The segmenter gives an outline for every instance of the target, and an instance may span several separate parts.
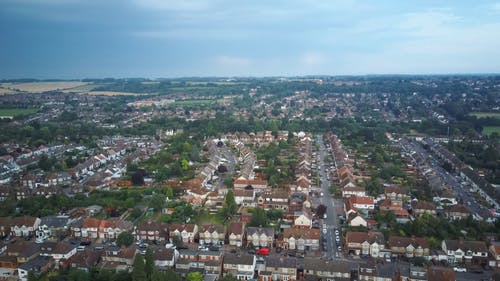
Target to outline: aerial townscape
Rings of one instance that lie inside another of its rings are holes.
[[[262,281],[325,280],[498,280],[500,269],[500,75],[376,75],[370,76],[307,76],[254,78],[98,79],[66,80],[4,79],[0,84],[0,280],[169,280],[208,281],[257,280]]]

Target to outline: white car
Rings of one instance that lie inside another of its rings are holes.
[[[327,229],[325,228],[323,228],[322,232],[324,233],[322,234],[327,234]]]
[[[454,271],[457,272],[467,272],[466,268],[458,267],[454,267]]]

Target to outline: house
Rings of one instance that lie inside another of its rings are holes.
[[[93,218],[85,218],[82,223],[81,226],[77,224],[73,225],[71,229],[74,237],[78,238],[95,239],[116,239],[120,233],[125,232],[132,232],[133,228],[133,224],[131,222],[117,219],[102,220]]]
[[[446,209],[445,212],[446,217],[452,220],[456,220],[465,219],[472,215],[471,214],[471,213],[468,209],[468,208],[461,204],[456,204],[458,205],[454,205]]]
[[[274,231],[272,227],[247,227],[246,232],[247,243],[248,245],[252,245],[254,247],[273,247],[274,239]]]
[[[342,189],[342,197],[344,198],[348,198],[352,196],[357,196],[362,197],[366,196],[366,191],[364,187],[352,186],[346,186],[346,187]]]
[[[434,216],[436,215],[436,206],[432,202],[424,201],[414,201],[411,203],[413,216],[417,217],[426,214]]]
[[[230,274],[240,280],[248,280],[254,278],[254,273],[256,265],[256,258],[254,255],[244,254],[234,254],[230,253],[224,255],[223,262],[223,276],[226,276]]]
[[[98,265],[102,268],[118,270],[124,270],[129,271],[133,267],[133,263],[135,256],[138,252],[135,247],[122,248],[115,246],[111,246],[105,250],[100,264]]]
[[[216,226],[212,224],[208,224],[206,225],[202,225],[199,232],[199,238],[200,244],[208,244],[212,243],[215,244],[220,245],[224,244],[225,236],[226,235],[224,226]]]
[[[352,196],[347,199],[347,200],[351,202],[352,202],[352,206],[358,210],[373,210],[374,208],[374,198],[370,196]]]
[[[15,243],[11,243],[7,245],[7,247],[5,251],[5,255],[8,256],[16,257],[17,261],[19,264],[27,262],[35,257],[40,255],[40,247],[36,244],[30,241],[19,240]]]
[[[153,257],[155,266],[159,268],[165,270],[163,269],[172,268],[175,264],[175,262],[176,250],[172,249],[167,249],[163,247],[158,247],[153,250]]]
[[[425,238],[414,237],[410,237],[390,236],[388,245],[393,255],[405,256],[409,258],[418,257],[428,257],[430,252],[430,248],[428,240]]]
[[[29,273],[32,272],[36,275],[38,275],[48,271],[54,266],[54,261],[51,257],[47,256],[39,256],[35,258],[34,258],[19,266],[18,270],[19,278],[18,280],[23,281],[27,281]]]
[[[494,242],[490,245],[489,249],[491,256],[491,258],[489,262],[490,267],[498,269],[500,269],[500,243],[498,242]]]
[[[407,192],[402,187],[398,186],[386,186],[385,185],[384,190],[385,199],[398,200],[403,201],[408,199],[409,197]]]
[[[229,245],[239,247],[241,247],[243,243],[244,229],[244,223],[240,222],[233,222],[229,225],[228,234],[227,232],[228,237]]]
[[[385,242],[384,238],[382,234],[378,232],[354,232],[350,231],[346,233],[346,249],[347,253],[357,255],[361,255],[375,257],[382,257],[381,251],[385,249]]]
[[[297,228],[293,227],[284,229],[283,233],[279,236],[279,240],[277,242],[277,246],[286,249],[302,251],[318,251],[319,247],[321,235],[319,229],[313,228],[309,229],[305,228]]]
[[[481,241],[450,240],[443,240],[441,246],[442,250],[447,254],[448,258],[448,262],[453,264],[458,263],[465,263],[480,264],[485,263],[488,256],[488,249],[485,242]]]
[[[218,251],[201,251],[198,256],[198,260],[200,263],[204,263],[204,274],[214,274],[219,275],[222,271],[222,264],[223,258],[222,252]]]
[[[235,189],[246,189],[244,188],[250,187],[255,190],[266,190],[268,186],[268,182],[266,180],[252,179],[254,180],[244,179],[239,178],[234,181],[233,185]]]
[[[74,255],[73,255],[70,261],[70,266],[71,268],[85,271],[89,271],[89,270],[97,265],[101,257],[102,253],[102,251],[96,251],[88,249],[84,249],[86,250],[78,252]]]
[[[349,226],[353,227],[357,227],[361,226],[366,227],[368,226],[368,224],[367,220],[362,217],[359,213],[355,212],[352,212],[347,216],[347,220],[346,221]]]
[[[268,273],[266,274],[271,276],[271,280],[293,280],[291,281],[297,280],[297,262],[296,258],[286,257],[267,257],[265,260],[265,271]]]
[[[234,192],[234,198],[237,205],[249,206],[253,206],[255,203],[255,191],[252,189],[236,189],[235,187]]]
[[[168,228],[167,224],[157,222],[153,221],[143,221],[136,226],[134,230],[134,236],[137,241],[153,241],[162,242],[166,241]]]
[[[22,237],[27,237],[34,236],[36,231],[37,230],[40,223],[40,219],[35,217],[25,216],[21,217],[19,217],[11,218],[10,222],[11,228],[11,232],[13,236]]]
[[[352,268],[351,267],[351,263],[344,261],[340,260],[330,261],[332,260],[315,259],[306,258],[304,261],[304,277],[308,280],[314,279],[317,280],[350,280]]]
[[[40,223],[36,231],[35,230],[35,235],[38,241],[42,241],[56,235],[64,233],[68,229],[68,225],[73,221],[68,216],[64,215],[54,215],[52,216],[48,216],[40,218]]]
[[[286,211],[288,209],[289,197],[290,196],[288,192],[283,190],[274,190],[270,191],[264,192],[258,197],[257,202],[259,206],[266,210],[273,209],[277,209]]]
[[[455,273],[453,269],[452,268],[436,267],[432,266],[427,269],[427,280],[430,281],[455,281]]]
[[[295,212],[294,215],[294,225],[295,227],[304,228],[311,228],[312,226],[312,221],[313,221],[311,212],[307,210],[303,209],[302,211]]]
[[[198,226],[194,224],[172,224],[169,228],[169,234],[170,242],[173,242],[173,240],[175,236],[179,237],[182,242],[185,243],[194,243],[194,241],[198,233]]]
[[[403,205],[402,201],[390,199],[386,199],[382,201],[381,201],[379,205],[379,210],[382,212],[393,211],[398,210],[402,210],[403,206]]]

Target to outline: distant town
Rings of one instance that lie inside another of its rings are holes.
[[[500,75],[383,76],[325,76],[246,78],[114,79],[84,79],[76,81],[0,80],[0,280],[131,280],[214,281],[257,280],[261,281],[416,280],[442,281],[467,280],[500,280]]]

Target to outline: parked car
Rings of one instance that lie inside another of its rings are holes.
[[[454,267],[454,271],[457,272],[467,272],[466,268],[460,267]]]
[[[270,249],[268,248],[263,248],[259,249],[256,253],[258,255],[269,255],[270,251]]]

